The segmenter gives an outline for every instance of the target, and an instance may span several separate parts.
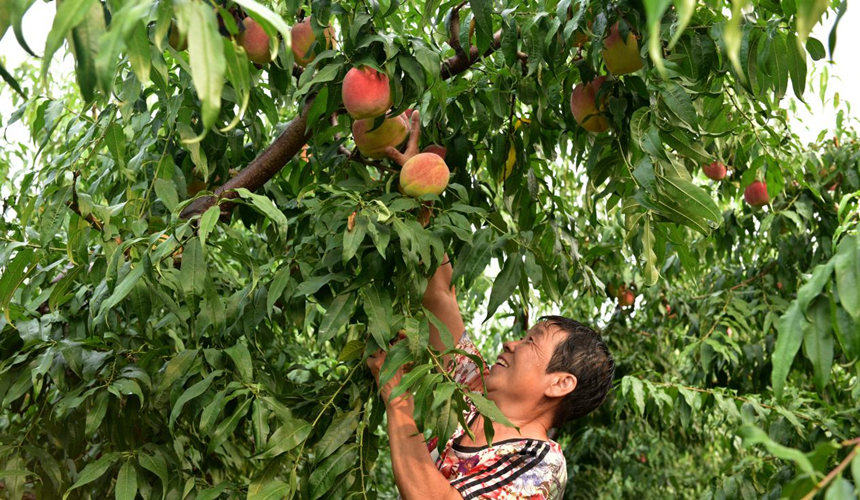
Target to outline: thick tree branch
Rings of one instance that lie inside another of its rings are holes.
[[[468,2],[464,1],[452,8],[449,17],[449,38],[448,42],[449,46],[453,48],[458,58],[468,58],[461,45],[459,36],[460,26],[460,21],[459,12]]]
[[[310,136],[307,130],[307,118],[314,98],[310,98],[306,102],[300,114],[286,125],[285,129],[263,152],[236,175],[220,187],[216,188],[213,195],[200,198],[192,202],[181,212],[180,217],[186,219],[202,214],[220,199],[231,199],[237,196],[235,189],[244,188],[254,191],[260,187],[277,174],[290,159],[301,150],[302,146],[309,140]],[[468,56],[464,53],[448,59],[442,63],[440,73],[444,80],[465,71],[481,58],[477,47],[470,47]],[[493,44],[483,53],[484,58],[499,48],[501,39],[501,29],[493,35]],[[222,215],[228,214],[232,207],[229,203],[221,204]]]
[[[181,212],[180,216],[187,219],[202,213],[215,204],[218,198],[234,198],[238,195],[234,190],[238,188],[244,188],[254,191],[271,179],[302,147],[308,140],[310,136],[306,129],[308,115],[313,99],[309,99],[298,116],[288,123],[285,129],[272,144],[235,176],[214,191],[214,196],[208,196],[200,198],[191,203]],[[228,212],[231,208],[229,204],[224,204],[222,208],[222,213]]]
[[[469,50],[468,58],[457,55],[443,62],[440,74],[444,80],[450,77],[463,72],[473,65],[481,57],[477,47],[471,46]],[[483,56],[486,57],[499,48],[501,41],[501,29],[493,35],[493,42],[488,49],[484,52]]]

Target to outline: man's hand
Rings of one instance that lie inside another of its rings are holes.
[[[390,397],[395,388],[400,382],[405,371],[404,367],[400,367],[387,383],[380,388],[380,394],[388,409],[406,410],[411,415],[414,409],[414,402],[411,394],[407,391],[390,401]],[[377,383],[379,383],[379,375],[387,354],[384,350],[380,349],[370,356],[367,360],[367,364],[371,371]]]

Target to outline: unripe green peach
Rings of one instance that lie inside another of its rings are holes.
[[[395,117],[386,118],[380,126],[373,130],[374,119],[370,118],[357,120],[353,123],[352,127],[354,142],[363,156],[370,158],[382,158],[386,157],[385,151],[388,146],[397,147],[405,140],[408,134],[408,121],[404,114]]]
[[[405,162],[400,173],[399,180],[401,192],[409,196],[418,197],[428,194],[440,194],[444,191],[448,184],[450,172],[444,160],[438,155],[434,153],[419,153]]]

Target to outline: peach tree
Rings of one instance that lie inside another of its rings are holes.
[[[30,137],[0,152],[0,271],[0,483],[10,496],[79,497],[113,493],[119,498],[321,498],[385,497],[393,494],[380,401],[363,360],[378,348],[389,349],[383,379],[407,362],[413,367],[400,386],[414,394],[419,425],[443,444],[462,416],[464,390],[444,375],[440,354],[428,346],[429,325],[439,321],[420,306],[426,281],[447,253],[454,262],[454,280],[470,330],[488,355],[550,311],[570,315],[602,327],[619,362],[618,386],[603,411],[557,434],[568,454],[570,497],[643,495],[664,487],[685,495],[851,495],[860,472],[856,440],[860,343],[860,238],[857,234],[858,151],[852,127],[841,123],[836,141],[808,148],[790,128],[790,96],[803,100],[809,72],[836,47],[834,34],[824,43],[809,34],[826,12],[835,26],[846,7],[819,1],[472,1],[368,2],[217,0],[62,0],[43,48],[29,45],[25,15],[33,0],[12,0],[0,6],[0,28],[38,61],[15,69],[0,66],[4,97],[14,104],[3,125],[27,128]],[[467,395],[490,419],[505,420],[493,403],[477,392]],[[69,78],[55,78],[63,56],[75,66]],[[410,124],[421,131],[402,152]]]

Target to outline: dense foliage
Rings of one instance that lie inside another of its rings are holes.
[[[807,36],[824,12],[846,9],[823,1],[583,1],[347,2],[148,0],[62,0],[37,67],[0,72],[17,107],[2,120],[27,125],[33,141],[0,151],[3,205],[0,220],[0,480],[9,498],[107,495],[173,498],[387,497],[394,494],[381,423],[385,415],[363,358],[402,333],[407,338],[389,349],[383,379],[405,362],[413,365],[402,386],[415,393],[417,418],[428,435],[450,436],[464,406],[463,390],[439,372],[439,354],[427,346],[429,318],[420,301],[427,279],[447,251],[454,261],[456,289],[473,336],[489,356],[544,313],[557,312],[600,326],[618,362],[617,387],[602,410],[557,432],[569,460],[568,498],[650,495],[727,498],[821,495],[852,499],[860,469],[860,235],[857,230],[860,151],[850,122],[809,148],[788,128],[787,92],[802,98],[811,62],[827,55],[823,43]],[[444,144],[452,182],[443,194],[418,200],[397,193],[397,164],[356,154],[339,87],[349,68],[370,64],[390,76],[394,112],[420,109],[424,143]],[[638,39],[641,70],[607,79],[596,95],[609,131],[593,133],[579,126],[569,104],[573,87],[605,74],[604,45],[615,28]],[[315,58],[304,67],[294,65],[289,25],[309,14],[317,41],[333,25],[336,43],[312,45]],[[33,0],[14,0],[0,4],[0,35],[9,30],[28,51],[20,19]],[[272,38],[272,62],[244,50],[248,15]],[[51,57],[66,50],[75,57],[75,83],[51,79]],[[755,180],[765,181],[769,203],[757,209],[743,202],[744,189]],[[714,182],[699,172],[714,161],[730,166],[727,178]],[[492,401],[470,394],[483,414],[502,419]]]

